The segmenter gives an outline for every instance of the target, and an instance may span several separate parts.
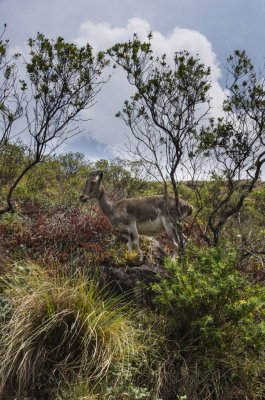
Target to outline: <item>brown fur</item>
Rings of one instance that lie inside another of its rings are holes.
[[[165,197],[161,195],[131,198],[126,198],[119,200],[114,200],[105,190],[102,184],[103,171],[90,171],[82,194],[79,199],[83,201],[95,199],[98,203],[104,214],[108,216],[113,229],[126,234],[128,239],[128,247],[130,250],[135,246],[139,251],[139,241],[138,234],[153,236],[166,231],[173,242],[173,256],[175,257],[179,241],[179,237],[176,226],[177,216],[177,211],[174,196],[170,195]],[[180,219],[183,219],[192,213],[192,206],[180,199],[179,208]]]

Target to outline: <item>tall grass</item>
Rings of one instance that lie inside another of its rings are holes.
[[[85,376],[92,382],[104,377],[113,362],[135,356],[139,350],[137,332],[132,325],[130,312],[122,303],[122,298],[110,296],[106,290],[102,291],[98,287],[95,279],[88,280],[82,273],[78,273],[71,279],[58,272],[51,274],[37,266],[31,265],[26,269],[21,268],[5,281],[6,288],[5,293],[13,316],[1,326],[2,333],[0,337],[0,398],[11,392],[17,395],[24,394],[45,398],[44,391],[49,386],[53,386],[53,382],[65,381],[77,374]]]

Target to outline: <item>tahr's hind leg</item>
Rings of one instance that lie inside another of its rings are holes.
[[[162,221],[165,229],[169,237],[172,241],[173,246],[173,250],[172,259],[174,260],[177,258],[179,245],[180,241],[179,235],[177,231],[177,229],[169,218],[163,217],[162,216]]]

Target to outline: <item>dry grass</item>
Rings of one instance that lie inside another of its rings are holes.
[[[99,290],[94,280],[89,281],[81,274],[77,274],[73,279],[68,279],[60,273],[50,274],[36,266],[30,265],[27,269],[17,272],[4,283],[7,287],[6,292],[12,311],[12,316],[10,320],[3,324],[0,347],[0,396],[10,387],[14,388],[16,394],[26,393],[31,395],[40,391],[43,385],[48,385],[52,381],[68,380],[72,374],[79,374],[88,376],[90,381],[100,379],[105,376],[111,364],[115,361],[134,356],[138,352],[137,333],[131,323],[130,313],[121,303],[121,298],[111,296]]]

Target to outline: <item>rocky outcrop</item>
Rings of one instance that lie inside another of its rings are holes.
[[[152,298],[154,297],[154,293],[150,285],[152,283],[158,282],[164,278],[170,278],[170,274],[163,265],[147,264],[143,264],[138,266],[118,267],[101,266],[96,269],[96,274],[99,278],[100,286],[115,294],[125,294],[132,295],[139,307],[140,306],[147,306],[152,308]]]

